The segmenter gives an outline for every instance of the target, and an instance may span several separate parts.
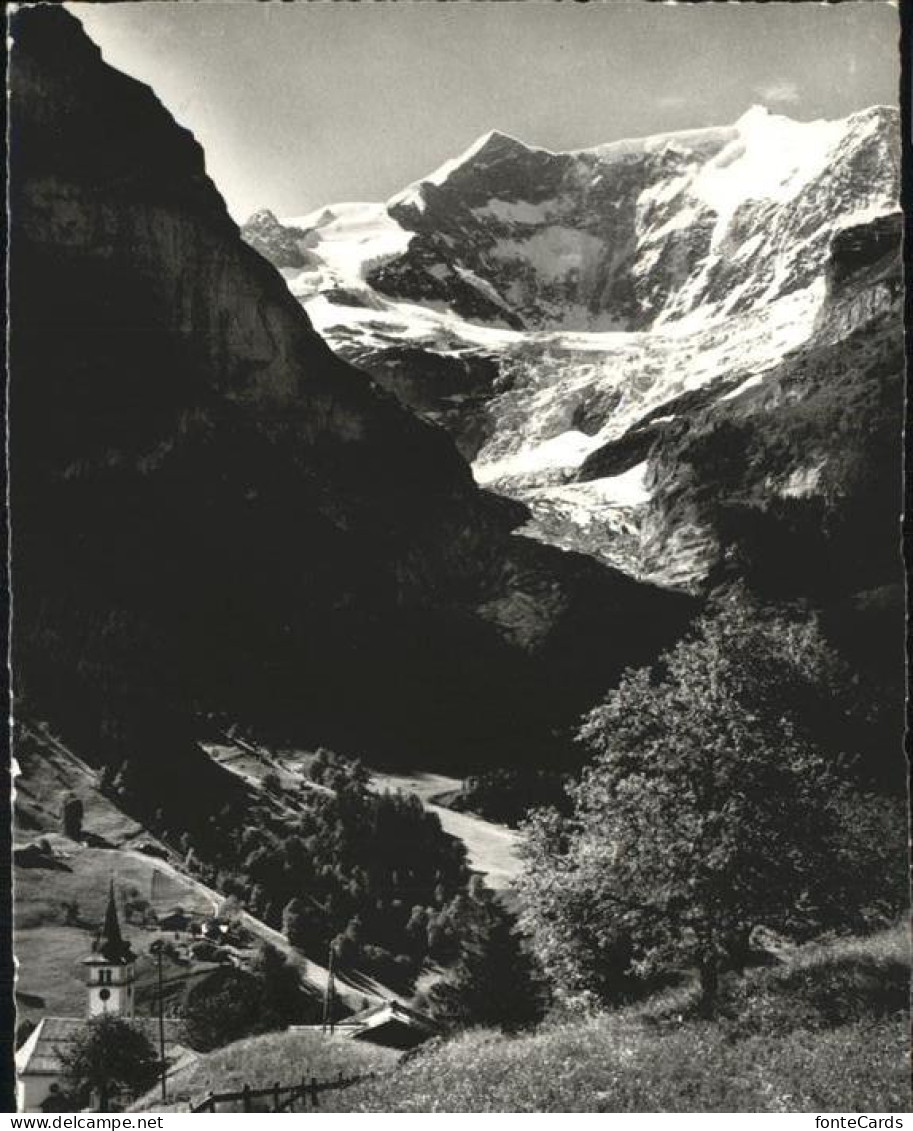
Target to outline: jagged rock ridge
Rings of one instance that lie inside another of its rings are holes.
[[[732,126],[615,143],[573,153],[550,153],[493,131],[461,155],[385,204],[330,206],[305,217],[282,222],[264,212],[246,225],[246,235],[281,267],[305,267],[276,255],[280,245],[344,275],[360,276],[375,290],[391,298],[444,303],[461,317],[497,322],[519,329],[636,330],[678,320],[700,310],[701,315],[736,313],[807,287],[819,277],[834,228],[850,214],[896,205],[898,172],[897,113],[887,107],[874,107],[838,121],[796,122],[755,107]],[[340,240],[347,246],[348,265],[338,253]],[[296,284],[303,293],[309,269]]]

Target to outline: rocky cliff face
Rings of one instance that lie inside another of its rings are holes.
[[[512,536],[524,508],[480,491],[449,437],[330,352],[273,267],[244,243],[205,171],[203,152],[144,86],[108,68],[71,15],[43,6],[14,16],[12,64],[11,467],[16,691],[95,759],[131,758],[146,768],[151,794],[165,765],[177,765],[188,783],[203,771],[192,746],[202,717],[226,714],[279,735],[417,763],[557,756],[555,734],[630,660],[649,654],[679,627],[690,606],[593,564]]]

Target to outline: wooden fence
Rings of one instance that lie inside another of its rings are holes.
[[[308,1081],[304,1076],[298,1085],[281,1086],[278,1082],[271,1087],[254,1089],[245,1084],[241,1090],[222,1093],[210,1093],[199,1103],[190,1107],[190,1113],[215,1113],[219,1104],[241,1103],[243,1112],[261,1110],[276,1112],[306,1111],[309,1106],[313,1109],[320,1107],[319,1098],[321,1093],[345,1088],[376,1076],[374,1072],[347,1078],[340,1072],[337,1078],[329,1081],[319,1081],[313,1077]],[[266,1107],[254,1107],[255,1101],[266,1101]]]

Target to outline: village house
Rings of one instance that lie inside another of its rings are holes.
[[[191,930],[192,922],[192,918],[180,907],[176,907],[166,915],[159,918],[158,925],[161,931],[177,934],[185,933]]]
[[[333,1023],[331,1031],[334,1035],[403,1050],[410,1049],[441,1033],[441,1029],[432,1018],[409,1007],[398,1001],[392,999],[376,1003],[365,1009]],[[292,1031],[316,1030],[325,1031],[327,1025],[313,1026],[291,1026]]]

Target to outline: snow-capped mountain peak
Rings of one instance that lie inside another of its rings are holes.
[[[815,332],[838,274],[831,271],[837,242],[844,274],[858,258],[877,260],[891,244],[899,190],[898,113],[876,106],[837,120],[797,121],[755,105],[730,125],[655,135],[557,154],[492,130],[433,172],[384,203],[331,205],[306,216],[280,221],[260,213],[246,236],[282,266],[290,287],[331,343],[408,401],[452,430],[482,483],[523,500],[536,516],[528,532],[561,545],[587,549],[629,569],[641,510],[654,487],[645,461],[651,439],[695,406],[738,406],[763,396],[765,376]],[[276,225],[306,261],[289,267],[265,247],[266,236],[277,249]],[[678,578],[703,568],[701,556],[689,550],[678,564]],[[883,287],[859,307],[867,318],[890,298]]]
[[[539,149],[503,131],[492,129],[479,136],[460,156],[446,162],[434,172],[422,179],[439,185],[450,172],[473,159],[480,158],[490,159],[494,157],[503,157],[518,151],[526,151]]]
[[[514,157],[521,152],[549,152],[530,145],[495,128],[483,134],[460,154],[444,162],[437,168],[411,184],[388,200],[388,206],[406,205],[422,210],[424,205],[423,191],[428,185],[439,187],[468,167],[476,168]]]

